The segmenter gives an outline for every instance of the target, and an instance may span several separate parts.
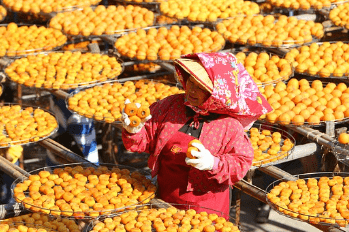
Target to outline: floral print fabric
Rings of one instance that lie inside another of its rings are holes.
[[[206,189],[205,185],[217,183],[217,188],[226,188],[226,185],[232,185],[244,177],[251,166],[253,157],[253,148],[239,121],[234,118],[224,115],[217,119],[204,123],[199,139],[208,150],[216,157],[220,159],[217,169],[210,171],[203,171],[193,168],[189,171],[187,191],[192,191],[196,188],[202,190]],[[158,158],[162,150],[169,140],[190,118],[186,115],[185,98],[183,93],[178,95],[173,95],[151,105],[151,111],[152,117],[138,133],[132,134],[124,130],[122,138],[126,149],[135,152],[146,152],[150,154],[148,165],[152,172],[153,177],[157,174],[160,164]]]
[[[212,113],[226,114],[235,118],[238,119],[245,129],[249,129],[252,124],[256,120],[262,115],[271,111],[273,109],[259,91],[257,86],[241,63],[238,63],[236,58],[233,54],[220,52],[222,53],[200,53],[184,55],[183,58],[195,59],[201,62],[209,76],[213,84],[213,88],[212,95],[202,105],[197,107],[192,106],[186,100],[185,105],[190,107],[199,114],[206,115]],[[178,79],[182,84],[184,88],[188,77],[182,70],[177,67],[176,68]]]

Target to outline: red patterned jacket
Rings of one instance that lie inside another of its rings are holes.
[[[222,185],[232,185],[244,177],[251,166],[254,152],[252,146],[239,121],[233,118],[222,115],[218,119],[203,123],[200,140],[203,144],[212,154],[220,159],[218,167],[210,171],[201,171],[193,167],[189,173],[187,191],[194,191],[193,186],[201,186],[205,189],[213,184],[218,187]],[[131,134],[124,130],[122,138],[124,143],[125,148],[133,152],[146,152],[150,154],[148,165],[152,172],[152,177],[156,176],[161,164],[158,161],[159,154],[172,135],[178,131],[190,118],[186,116],[186,108],[184,104],[184,94],[170,96],[154,104],[150,107],[152,119],[146,122],[141,131],[135,134]]]

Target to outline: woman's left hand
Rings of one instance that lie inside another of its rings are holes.
[[[196,147],[200,151],[191,151],[191,154],[197,159],[194,159],[186,158],[185,161],[187,165],[190,165],[200,170],[212,170],[214,165],[215,159],[215,157],[211,154],[209,150],[208,150],[201,144],[197,143],[193,143],[192,146]]]

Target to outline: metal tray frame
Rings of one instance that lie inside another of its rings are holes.
[[[295,73],[298,74],[305,75],[310,77],[314,77],[324,79],[331,79],[348,80],[349,78],[349,73],[344,73],[347,74],[340,77],[337,77],[332,74],[334,73],[329,74],[331,75],[327,77],[322,77],[318,74],[313,75],[309,74],[308,70],[304,70],[306,71],[302,73],[296,71],[296,67],[294,67]],[[333,44],[338,42],[342,42],[349,45],[349,41],[329,41],[329,43]],[[321,45],[325,42],[316,42],[316,44]],[[298,49],[302,48],[300,47],[296,48]]]
[[[307,122],[305,122],[301,125],[296,125],[291,122],[288,124],[283,124],[277,121],[276,121],[273,123],[270,122],[266,119],[258,119],[258,121],[264,123],[272,125],[276,125],[287,126],[300,127],[304,126],[309,127],[317,127],[326,126],[326,122],[328,121],[320,121],[320,123],[318,124],[311,124]],[[349,117],[339,120],[335,120],[331,121],[334,122],[335,125],[345,123],[349,121]],[[328,83],[332,83],[330,82],[322,81],[324,88]],[[312,82],[313,81],[309,81],[310,86]]]
[[[66,101],[66,106],[69,111],[74,114],[78,114],[85,117],[89,118],[93,118],[94,120],[102,122],[109,123],[119,126],[122,124],[121,119],[122,118],[114,119],[116,120],[112,122],[104,117],[103,120],[96,120],[98,119],[94,118],[94,115],[88,114],[82,115],[77,112],[74,111],[69,108],[69,99],[79,92],[84,91],[87,89],[92,88],[96,86],[100,86],[108,83],[110,84],[119,83],[123,83],[124,81],[122,79],[120,80],[109,81],[93,85],[85,88],[79,89],[77,89],[69,94],[65,101]],[[143,81],[157,83],[162,83],[175,86],[181,88],[180,83],[175,83],[163,81],[154,81],[151,79],[147,79]]]
[[[6,55],[1,57],[0,58],[5,58],[16,59],[24,57],[28,55],[33,55],[38,54],[42,52],[54,51],[59,50],[65,45],[67,41],[67,37],[66,36],[66,40],[64,44],[58,45],[57,46],[52,48],[53,49],[47,49],[47,47],[42,48],[38,48],[30,50],[18,51],[26,53],[22,55],[18,55],[10,56]],[[19,27],[24,26],[28,26],[28,27],[36,25],[37,24],[24,24],[20,23],[16,25]],[[0,27],[7,27],[8,24],[0,24]],[[38,27],[42,26],[43,25],[38,25]],[[63,32],[62,34],[64,35]],[[7,55],[7,52],[6,53]]]
[[[26,140],[18,141],[12,141],[8,143],[0,143],[0,148],[5,148],[13,146],[22,145],[26,145],[30,144],[35,143],[48,138],[52,136],[58,131],[59,127],[59,125],[57,117],[51,112],[47,110],[43,109],[42,109],[39,107],[25,105],[21,105],[22,109],[23,109],[23,106],[27,107],[31,107],[35,110],[36,109],[40,109],[53,116],[54,116],[57,122],[57,126],[48,134],[42,137],[38,137],[40,138],[36,141],[33,140],[37,137],[32,137]],[[12,103],[6,103],[2,106],[11,106],[18,105],[20,104]],[[1,105],[0,107],[2,107]],[[29,139],[29,143],[28,141]]]
[[[225,39],[233,44],[244,45],[254,47],[264,48],[268,49],[272,48],[277,49],[283,48],[288,49],[293,48],[297,48],[301,46],[308,45],[312,43],[317,42],[321,40],[321,38],[317,38],[314,36],[312,36],[313,40],[310,42],[305,42],[298,44],[299,41],[293,40],[286,40],[282,41],[282,45],[280,46],[266,46],[262,44],[259,43],[251,44],[247,41],[244,43],[238,42],[240,41],[233,42],[223,36]],[[222,34],[218,32],[217,25],[222,22],[225,20],[222,20],[214,24],[214,28],[218,33],[222,35]],[[238,17],[246,17],[246,15],[241,15],[233,17],[232,17],[225,19],[226,20],[232,19]],[[285,44],[288,42],[292,42],[294,44]],[[264,14],[261,15],[265,16]],[[277,17],[274,18],[277,19]],[[257,15],[252,15],[255,16]]]
[[[68,38],[80,39],[89,40],[98,38],[109,37],[121,36],[124,34],[131,32],[137,31],[139,29],[143,29],[141,28],[132,28],[130,29],[126,29],[114,31],[113,33],[109,34],[104,33],[100,35],[96,35],[84,36],[79,33],[78,35],[72,35],[61,30],[64,35]],[[154,17],[153,24],[148,26],[149,27],[156,25],[156,16],[157,16],[155,12],[152,13],[154,13]],[[75,11],[81,11],[84,9],[82,8],[78,8],[78,9],[71,11],[66,11],[61,13],[67,13]],[[47,27],[51,29],[50,25],[51,21],[54,17],[52,17],[47,23]],[[93,10],[97,7],[95,6],[90,6]],[[147,9],[147,10],[151,11],[148,9]],[[117,0],[113,0],[115,1]]]
[[[334,218],[323,217],[308,215],[301,214],[297,212],[292,211],[288,209],[283,208],[274,204],[266,197],[266,200],[269,205],[276,211],[280,214],[285,216],[299,221],[303,221],[308,222],[312,224],[317,224],[327,226],[334,226],[339,227],[341,226],[336,223],[337,224],[333,224],[322,222],[323,221],[318,222],[316,221],[323,219],[323,220],[328,219],[334,219]],[[304,179],[306,180],[310,178],[314,178],[318,179],[321,177],[327,177],[340,176],[344,178],[349,176],[349,173],[345,172],[318,172],[316,173],[310,173],[295,175],[294,177],[298,179]],[[284,181],[286,182],[289,180],[285,179],[281,179],[277,180],[272,183],[267,187],[266,192],[269,193],[272,188],[278,184]],[[283,211],[286,211],[290,213],[294,213],[298,215],[300,215],[304,217],[308,217],[308,220],[302,219],[297,217],[293,217],[280,211],[279,208],[283,209]],[[348,225],[349,221],[348,219],[335,219],[337,221],[342,221]]]
[[[56,215],[54,216],[57,217],[66,218],[78,220],[83,219],[93,219],[97,217],[88,216],[88,213],[97,212],[103,215],[117,214],[118,212],[122,212],[128,209],[134,208],[135,207],[143,202],[152,198],[155,196],[155,193],[142,201],[135,204],[115,209],[111,210],[96,211],[94,210],[90,211],[74,216],[73,211],[52,210],[26,203],[22,203],[30,206],[37,209],[39,211],[44,211],[41,213],[48,214],[45,212],[50,212],[48,215],[52,215],[51,212],[61,213],[65,212],[73,215],[72,216]],[[150,172],[141,169],[137,169],[129,166],[114,164],[99,163],[98,166],[105,166],[109,169],[114,167],[122,169],[128,169],[131,173],[136,171],[144,175],[148,180],[149,178],[156,187],[158,185],[153,183],[156,181],[151,176]],[[97,168],[95,164],[86,162],[87,163],[74,163],[62,165],[52,166],[40,168],[29,172],[29,174],[36,174],[43,170],[48,171],[52,173],[55,168],[60,168],[71,167],[76,166],[91,167]],[[14,194],[14,189],[17,184],[22,182],[28,179],[28,177],[21,177],[12,182],[11,189],[12,197],[17,200]],[[17,202],[22,202],[21,200]],[[33,209],[28,209],[31,210]]]
[[[208,207],[202,207],[197,205],[187,204],[170,203],[164,202],[165,203],[160,203],[152,204],[150,203],[137,206],[132,210],[127,210],[123,212],[119,212],[119,213],[112,215],[107,216],[109,217],[104,217],[102,216],[92,221],[91,221],[86,230],[86,232],[87,232],[91,231],[96,224],[97,223],[107,218],[116,217],[128,212],[132,211],[136,211],[138,212],[143,209],[152,209],[167,208],[170,206],[168,205],[175,207],[182,207],[186,210],[197,208],[210,210],[216,212],[217,215],[222,217],[223,216],[229,217],[229,221],[234,223],[234,225],[238,227],[240,231],[241,232],[243,232],[239,226],[235,224],[235,219],[229,215],[225,215],[223,212],[207,208]]]
[[[14,60],[10,63],[4,68],[4,73],[8,80],[9,80],[15,83],[26,87],[39,89],[46,90],[54,90],[61,89],[66,90],[77,89],[77,88],[93,86],[97,84],[107,82],[113,80],[117,78],[124,72],[125,68],[124,62],[119,57],[111,55],[106,52],[102,52],[101,55],[107,55],[110,57],[115,57],[118,62],[120,63],[121,67],[121,71],[119,75],[110,78],[104,81],[100,81],[96,80],[96,81],[77,83],[71,84],[63,84],[58,88],[46,88],[42,86],[43,87],[38,88],[34,86],[28,86],[23,83],[23,84],[17,83],[19,82],[14,81],[8,76],[6,72],[6,68],[12,64],[15,60]],[[47,55],[51,53],[63,53],[67,51],[52,51],[50,52],[42,52],[35,54],[30,54],[31,55],[36,55],[43,54]],[[91,53],[92,52],[78,51],[72,51],[72,53],[77,52],[79,52],[83,54],[87,53]],[[29,54],[27,55],[23,57],[25,57],[29,55]]]
[[[174,59],[170,57],[170,59],[168,60],[163,60],[159,59],[151,60],[148,59],[140,60],[136,58],[132,58],[124,55],[125,54],[121,54],[115,46],[115,44],[112,44],[113,48],[120,56],[123,60],[127,59],[128,60],[135,61],[143,63],[147,63],[151,62],[155,63],[168,62],[173,62]],[[143,28],[142,29],[146,30],[146,31],[152,28],[158,29],[161,27],[165,27],[168,29],[169,29],[173,26],[177,26],[181,27],[184,26],[188,26],[191,30],[193,27],[197,27],[197,25],[192,25],[174,24],[170,24],[168,25],[161,25]],[[214,52],[218,52],[224,49],[226,42],[224,42],[224,43],[221,47],[221,48]],[[205,52],[213,52],[210,50],[206,51],[202,51]],[[125,35],[129,34],[127,33],[123,34]],[[209,29],[212,31],[215,31],[211,29]],[[222,34],[223,39],[225,40],[223,36]],[[120,39],[122,37],[121,35]],[[136,29],[135,32],[137,31]]]
[[[287,81],[294,76],[294,68],[292,64],[292,63],[287,62],[290,64],[292,72],[289,77],[282,76],[280,79],[274,80],[270,82],[262,82],[261,84],[257,84],[258,87],[262,87],[268,85],[276,84],[283,81],[283,82]],[[259,54],[263,52],[263,51],[250,51],[245,52],[241,51],[239,51],[232,53],[236,56],[238,53],[242,53],[241,52],[247,55],[254,52],[254,53]],[[274,55],[275,55],[280,57],[280,59],[284,59],[284,57],[281,57],[277,54],[276,53],[268,52],[264,51],[265,52],[269,54],[269,58],[270,57]]]
[[[294,150],[296,145],[296,141],[294,137],[291,134],[284,130],[269,124],[262,124],[257,122],[250,128],[258,128],[260,132],[265,129],[271,131],[271,133],[276,132],[280,132],[281,136],[280,148],[283,144],[285,139],[290,139],[293,144],[293,147],[288,151],[282,151],[280,150],[277,154],[277,155],[270,157],[270,158],[258,161],[253,161],[252,166],[259,167],[264,167],[277,164],[281,161],[287,160]],[[250,139],[250,134],[248,131],[247,133]]]

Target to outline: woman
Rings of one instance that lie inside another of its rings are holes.
[[[145,125],[132,130],[125,119],[123,134],[123,141],[126,148],[134,152],[147,152],[151,154],[147,164],[152,171],[152,176],[157,175],[158,185],[158,197],[169,203],[190,204],[217,210],[229,215],[229,186],[243,178],[251,166],[253,155],[252,146],[243,129],[248,129],[259,116],[270,111],[271,107],[259,92],[256,85],[242,65],[237,63],[235,56],[229,53],[189,54],[175,61],[175,66],[178,77],[186,92],[185,94],[173,95],[155,103],[150,107],[152,118],[141,125]],[[193,143],[200,151],[192,151],[192,155],[197,159],[186,158],[188,143],[194,139],[199,139],[202,144]]]

